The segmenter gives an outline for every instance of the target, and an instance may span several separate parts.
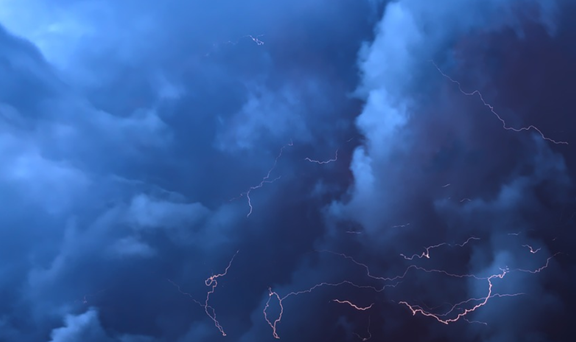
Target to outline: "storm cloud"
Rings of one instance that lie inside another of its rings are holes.
[[[576,160],[572,151],[576,129],[571,98],[576,71],[574,5],[567,1],[466,0],[334,1],[320,0],[271,3],[259,1],[54,1],[3,1],[0,17],[0,194],[3,203],[0,213],[0,341],[100,341],[131,342],[190,341],[350,341],[384,340],[413,341],[569,341],[576,274],[571,249],[576,241]]]

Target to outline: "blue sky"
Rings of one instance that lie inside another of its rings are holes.
[[[0,341],[170,342],[199,341],[375,341],[568,341],[576,271],[571,249],[576,241],[576,160],[572,152],[576,128],[571,84],[576,76],[574,6],[570,1],[502,0],[296,1],[72,1],[0,0],[0,236]]]

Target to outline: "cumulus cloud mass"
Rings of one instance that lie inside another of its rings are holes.
[[[576,265],[572,252],[576,242],[576,126],[573,83],[576,78],[576,5],[567,0],[446,0],[140,1],[0,0],[0,266],[0,342],[40,342],[332,341],[571,341],[575,307]]]

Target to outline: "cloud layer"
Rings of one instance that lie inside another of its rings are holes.
[[[0,341],[104,341],[127,342],[253,340],[343,341],[374,340],[567,341],[576,273],[569,248],[574,245],[576,216],[575,159],[571,152],[576,123],[571,115],[570,86],[576,73],[572,45],[576,31],[570,18],[576,10],[569,2],[545,1],[362,1],[296,1],[280,3],[246,2],[56,1],[51,8],[37,0],[5,1],[0,30],[0,184],[3,207],[0,211]]]

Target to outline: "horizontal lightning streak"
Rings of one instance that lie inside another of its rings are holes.
[[[487,296],[483,298],[482,302],[473,306],[472,308],[466,309],[459,313],[456,317],[448,319],[442,319],[440,315],[434,314],[415,306],[411,306],[410,304],[405,301],[400,301],[399,304],[403,304],[409,308],[413,315],[419,313],[425,316],[435,318],[437,321],[446,325],[457,321],[461,318],[483,306],[487,304],[490,297],[492,297],[492,290],[493,286],[492,279],[497,278],[502,279],[509,271],[505,269],[501,269],[502,273],[496,274],[490,276],[486,279],[488,283],[488,292]]]
[[[478,298],[471,298],[454,305],[448,313],[450,313],[457,307],[468,302],[481,300],[481,303],[475,305],[469,309],[465,309],[455,317],[448,319],[442,319],[447,314],[435,314],[425,310],[416,305],[411,305],[405,301],[398,302],[409,308],[413,315],[419,313],[425,316],[434,318],[439,322],[447,325],[457,321],[470,313],[487,304],[490,298],[499,297],[509,297],[522,295],[524,293],[506,294],[492,294],[493,285],[492,280],[496,278],[503,279],[506,274],[514,271],[525,272],[534,274],[540,272],[548,267],[551,259],[560,253],[557,253],[547,258],[545,265],[535,270],[518,269],[510,270],[508,268],[500,269],[501,273],[491,275],[485,279],[488,283],[488,292],[486,297]],[[482,322],[474,322],[477,323],[484,323]],[[475,278],[478,279],[482,278]]]
[[[335,157],[331,159],[324,161],[314,160],[307,157],[304,160],[308,161],[312,163],[316,163],[321,165],[326,164],[333,162],[336,162],[338,158],[338,150],[336,150],[335,155]]]
[[[460,244],[452,244],[444,242],[439,244],[427,247],[425,247],[425,251],[420,254],[414,254],[410,257],[405,256],[404,254],[400,254],[404,259],[408,260],[412,260],[416,257],[420,259],[424,257],[428,259],[430,258],[430,250],[436,248],[446,245],[447,246],[457,246],[462,247],[469,243],[472,240],[480,240],[480,238],[474,237],[470,237],[464,242]]]
[[[366,307],[361,307],[347,300],[344,300],[334,299],[331,301],[341,304],[347,304],[355,309],[359,311],[365,311],[371,308],[375,304],[373,303]]]
[[[394,287],[398,285],[398,283],[394,284],[384,285],[383,287],[379,288],[373,286],[365,285],[359,285],[347,280],[336,283],[332,283],[324,282],[316,284],[310,288],[305,290],[297,291],[290,292],[282,297],[276,292],[269,288],[269,297],[267,301],[263,310],[263,314],[266,322],[272,329],[274,338],[278,339],[280,338],[277,332],[277,328],[282,319],[284,313],[284,309],[283,302],[289,297],[303,294],[310,293],[316,289],[324,286],[335,287],[341,286],[346,284],[359,289],[369,289],[379,293],[383,291],[389,287]],[[270,305],[270,301],[273,296],[277,299],[280,310],[278,317],[273,321],[269,320],[267,311]]]

